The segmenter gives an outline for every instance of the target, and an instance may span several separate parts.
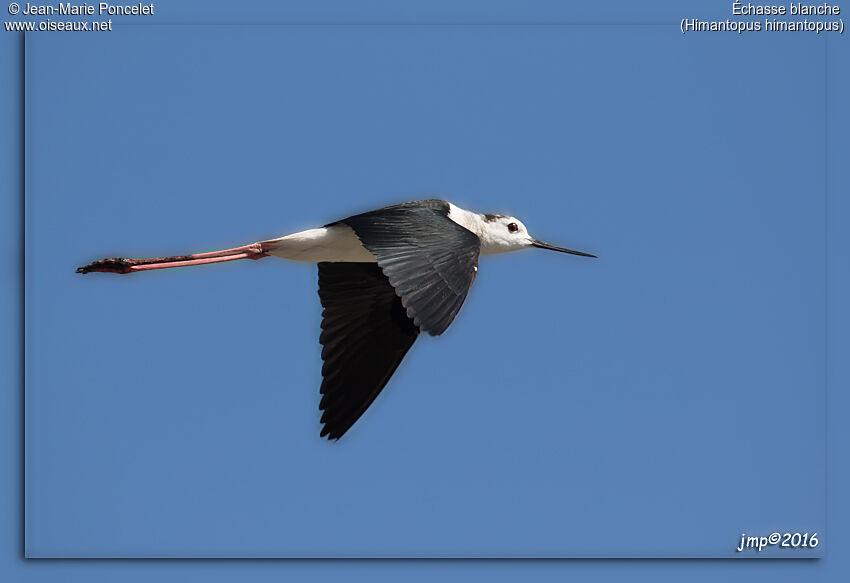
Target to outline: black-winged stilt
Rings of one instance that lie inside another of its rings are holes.
[[[145,259],[107,258],[76,269],[78,273],[105,272],[122,274],[155,269],[275,256],[287,259],[318,263],[319,294],[323,310],[320,340],[322,346],[321,435],[338,440],[355,422],[379,394],[421,331],[434,336],[442,334],[455,318],[476,275],[479,255],[495,254],[535,247],[589,257],[595,255],[549,245],[531,237],[522,222],[511,216],[472,213],[442,200],[425,200],[395,205],[343,219],[321,227],[232,249],[188,255]]]

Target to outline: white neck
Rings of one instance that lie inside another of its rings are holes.
[[[448,215],[450,219],[478,236],[481,243],[480,254],[484,255],[502,253],[514,250],[518,247],[506,245],[505,237],[494,236],[493,229],[498,227],[492,222],[485,219],[484,215],[465,210],[449,202],[450,211]]]

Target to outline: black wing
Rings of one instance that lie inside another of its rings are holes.
[[[323,366],[320,408],[323,412],[321,421],[324,425],[320,435],[335,439],[341,437],[366,410],[386,384],[417,337],[419,330],[407,315],[400,299],[379,266],[373,263],[332,263],[322,262],[318,264],[320,301],[324,307],[321,336]]]
[[[408,315],[421,330],[435,336],[443,333],[456,316],[475,277],[480,249],[480,238],[448,217],[449,205],[442,201],[420,201],[393,206],[347,218],[340,222],[352,228],[364,247],[376,256],[378,264],[401,299]]]

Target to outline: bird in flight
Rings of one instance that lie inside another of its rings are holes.
[[[179,256],[137,259],[115,257],[103,259],[78,268],[77,273],[102,272],[124,274],[155,269],[187,266],[272,256],[318,264],[319,294],[323,308],[320,338],[323,359],[320,409],[322,427],[320,436],[338,440],[356,422],[382,390],[421,331],[437,337],[447,329],[459,311],[476,274],[479,255],[496,254],[534,247],[588,257],[595,255],[554,246],[532,238],[521,221],[510,216],[469,212],[443,200],[425,200],[399,204],[349,217],[320,227],[231,249]]]

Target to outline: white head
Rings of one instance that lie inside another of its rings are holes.
[[[481,240],[481,254],[492,254],[508,252],[531,247],[540,248],[589,257],[596,257],[590,254],[554,246],[537,240],[531,237],[523,223],[514,217],[502,215],[486,214],[480,216],[480,229],[479,236]]]

